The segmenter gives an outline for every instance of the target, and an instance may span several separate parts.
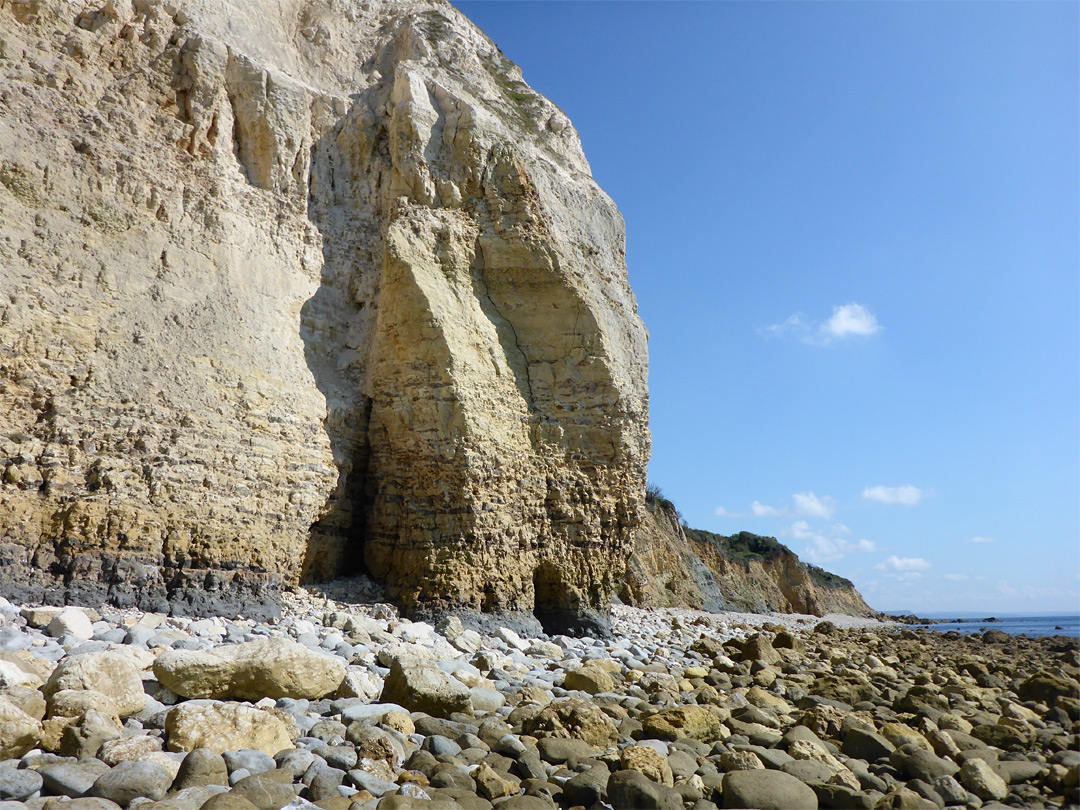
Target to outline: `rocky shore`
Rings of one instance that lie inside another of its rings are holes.
[[[505,627],[484,635],[449,617],[435,625],[403,620],[387,605],[350,606],[300,591],[289,595],[283,617],[272,622],[171,617],[130,610],[26,607],[0,601],[0,810],[59,808],[71,810],[276,810],[280,808],[534,810],[553,808],[941,808],[1046,807],[1078,804],[1079,659],[1076,640],[1016,638],[992,631],[981,637],[926,633],[860,620],[613,608],[614,640],[552,636],[523,638]]]

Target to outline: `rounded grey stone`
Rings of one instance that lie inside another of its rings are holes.
[[[264,752],[248,749],[244,749],[236,752],[226,752],[222,755],[230,772],[240,769],[246,769],[249,774],[256,774],[276,769],[276,764],[274,759]]]
[[[817,810],[818,798],[813,790],[794,776],[780,771],[768,770],[731,771],[722,778],[723,808],[756,808],[760,810],[787,810],[791,808],[802,808],[806,810]]]
[[[144,797],[157,801],[164,797],[171,784],[172,780],[167,772],[159,764],[143,761],[129,761],[120,763],[99,777],[95,782],[91,790],[92,795],[113,801],[125,807],[135,798]]]
[[[10,767],[0,768],[0,799],[11,800],[23,800],[42,788],[43,779],[36,771],[28,769],[21,770]]]

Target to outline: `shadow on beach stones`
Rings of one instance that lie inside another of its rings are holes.
[[[444,617],[453,616],[458,618],[464,627],[489,636],[502,627],[512,630],[523,638],[534,638],[543,634],[608,639],[613,636],[609,617],[597,610],[571,611],[546,611],[538,610],[533,613],[521,611],[500,611],[488,613],[472,610],[455,609],[449,610],[421,609],[412,612],[411,619],[425,621],[435,624]]]

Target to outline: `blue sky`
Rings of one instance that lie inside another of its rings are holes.
[[[525,81],[559,105],[577,127],[597,181],[615,199],[627,222],[629,276],[650,336],[652,457],[649,475],[680,508],[690,525],[726,534],[742,530],[777,536],[803,557],[852,579],[871,605],[880,609],[1021,611],[1080,609],[1080,123],[1078,3],[456,2],[523,70]]]

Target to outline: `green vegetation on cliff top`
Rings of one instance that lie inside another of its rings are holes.
[[[763,536],[744,531],[728,536],[689,527],[672,501],[666,498],[660,486],[650,483],[646,490],[646,507],[655,513],[659,509],[676,517],[688,539],[695,543],[710,546],[718,556],[747,567],[753,562],[767,563],[787,554],[794,557],[816,585],[832,590],[853,589],[854,585],[850,580],[798,559],[797,555],[774,537]]]

